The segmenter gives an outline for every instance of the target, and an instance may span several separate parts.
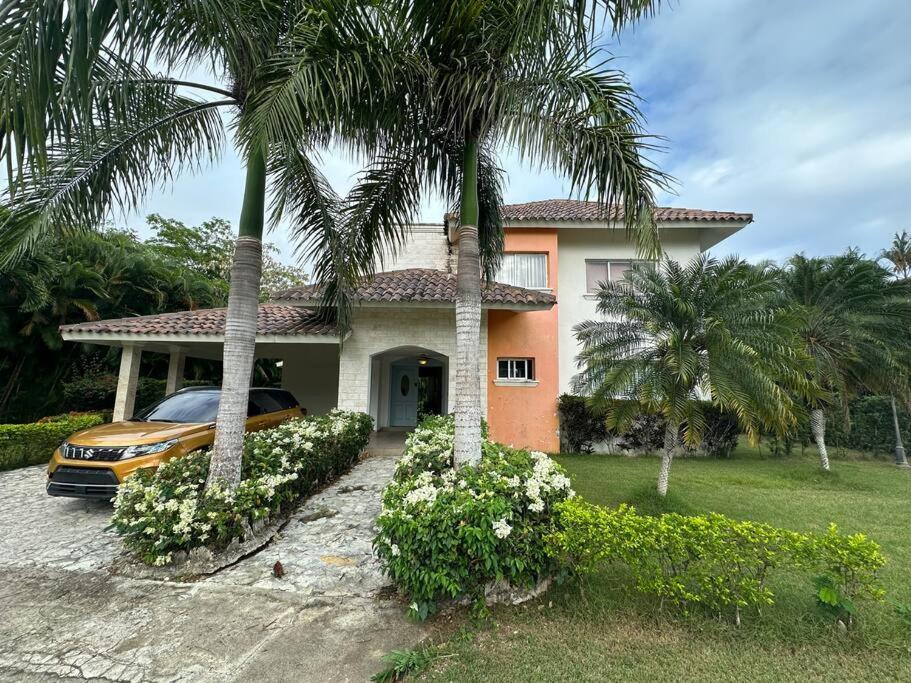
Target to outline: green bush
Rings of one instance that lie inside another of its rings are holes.
[[[604,415],[596,413],[587,402],[585,398],[568,394],[562,394],[558,400],[558,412],[560,420],[561,452],[590,453],[593,449],[593,445],[605,441],[612,435],[607,428]]]
[[[619,450],[634,453],[657,453],[663,449],[666,420],[663,416],[643,412],[638,415],[624,433],[617,435],[605,426],[607,415],[594,409],[583,397],[565,394],[560,396],[558,406],[560,418],[561,449],[567,452],[591,452],[593,445],[617,436],[616,446]],[[728,457],[737,443],[740,431],[736,416],[723,411],[709,402],[703,402],[705,421],[702,441],[697,448],[686,447],[688,451],[719,457]]]
[[[890,396],[863,396],[849,402],[847,424],[842,406],[837,400],[825,409],[826,421],[826,444],[831,449],[848,449],[870,453],[892,455],[895,447],[895,435]],[[763,444],[768,446],[773,455],[790,455],[795,445],[806,447],[814,443],[807,415],[805,413],[790,434],[783,436],[762,433]],[[899,424],[904,440],[911,439],[911,418],[899,404],[898,409]]]
[[[251,524],[277,514],[282,508],[349,468],[367,444],[372,427],[372,418],[362,413],[332,411],[328,416],[312,416],[288,421],[274,428],[248,434],[244,441],[242,481],[233,492],[222,489],[203,490],[209,467],[209,452],[198,452],[170,460],[155,471],[141,470],[124,481],[114,502],[113,527],[123,536],[125,545],[148,564],[163,565],[170,563],[174,553],[202,546],[218,549],[248,534]]]
[[[114,374],[86,374],[64,383],[62,389],[64,404],[72,410],[90,410],[94,411],[110,409],[114,404],[118,379]],[[135,410],[139,411],[164,397],[166,381],[161,379],[141,377],[137,383]],[[197,386],[211,384],[205,381],[185,380],[183,386]]]
[[[37,464],[47,463],[51,458],[55,449],[67,438],[75,432],[103,423],[102,415],[95,413],[74,413],[46,418],[40,422],[23,424],[0,424],[0,471]]]
[[[822,593],[834,602],[850,604],[862,596],[882,597],[875,575],[884,561],[877,544],[860,535],[841,535],[833,525],[825,534],[802,534],[759,523],[733,520],[718,514],[695,516],[666,514],[654,517],[637,514],[632,507],[605,508],[574,499],[559,504],[555,511],[556,530],[547,540],[548,551],[557,561],[582,573],[590,572],[609,562],[619,562],[630,568],[637,591],[657,596],[663,604],[673,604],[685,610],[698,606],[717,614],[732,614],[739,623],[741,609],[774,604],[774,596],[766,582],[775,569],[821,571],[826,584],[835,591]]]
[[[530,587],[557,569],[544,544],[550,530],[553,506],[573,495],[563,470],[544,454],[513,449],[484,440],[480,464],[452,469],[453,425],[452,417],[434,417],[423,421],[407,441],[406,450],[383,497],[383,510],[378,519],[379,532],[373,546],[385,565],[386,573],[410,596],[412,614],[422,619],[434,612],[440,600],[468,597],[480,609],[485,605],[485,589],[498,582],[517,587]]]

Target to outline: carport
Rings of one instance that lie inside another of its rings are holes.
[[[127,419],[133,415],[141,359],[144,351],[169,355],[166,395],[181,388],[186,358],[222,360],[226,308],[198,310],[88,322],[60,327],[63,339],[67,341],[122,348],[113,417],[114,421]],[[282,387],[290,390],[309,413],[325,413],[336,405],[338,393],[339,336],[335,325],[320,318],[306,308],[266,303],[259,305],[255,357],[282,360]]]

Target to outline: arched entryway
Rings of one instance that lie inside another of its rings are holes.
[[[375,419],[377,428],[412,428],[426,415],[431,414],[446,414],[449,410],[449,359],[445,355],[426,348],[415,346],[401,346],[371,355],[370,400],[370,413]]]

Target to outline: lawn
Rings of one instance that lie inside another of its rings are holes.
[[[659,611],[653,600],[627,592],[629,582],[619,569],[593,576],[582,591],[574,584],[552,589],[542,600],[517,608],[496,608],[490,624],[449,636],[440,651],[446,655],[424,679],[435,681],[784,680],[911,680],[911,628],[895,616],[893,603],[911,604],[911,471],[897,469],[886,459],[833,459],[833,472],[820,472],[815,452],[783,458],[761,457],[752,448],[739,448],[731,460],[695,458],[677,460],[673,465],[669,497],[662,502],[653,492],[658,466],[658,458],[591,455],[562,455],[558,459],[572,475],[575,490],[590,501],[608,505],[630,502],[643,512],[674,511],[684,513],[716,512],[804,531],[820,531],[833,521],[844,531],[862,531],[880,543],[888,560],[881,577],[888,593],[885,604],[862,603],[859,625],[849,634],[840,633],[816,608],[809,580],[788,575],[773,585],[777,603],[760,614],[747,614],[740,628],[701,613],[688,616]],[[442,633],[458,624],[458,618],[437,620]]]

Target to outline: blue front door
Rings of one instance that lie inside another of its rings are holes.
[[[419,387],[418,382],[418,367],[416,361],[400,361],[392,364],[390,374],[390,426],[415,426],[417,422],[417,414]]]

